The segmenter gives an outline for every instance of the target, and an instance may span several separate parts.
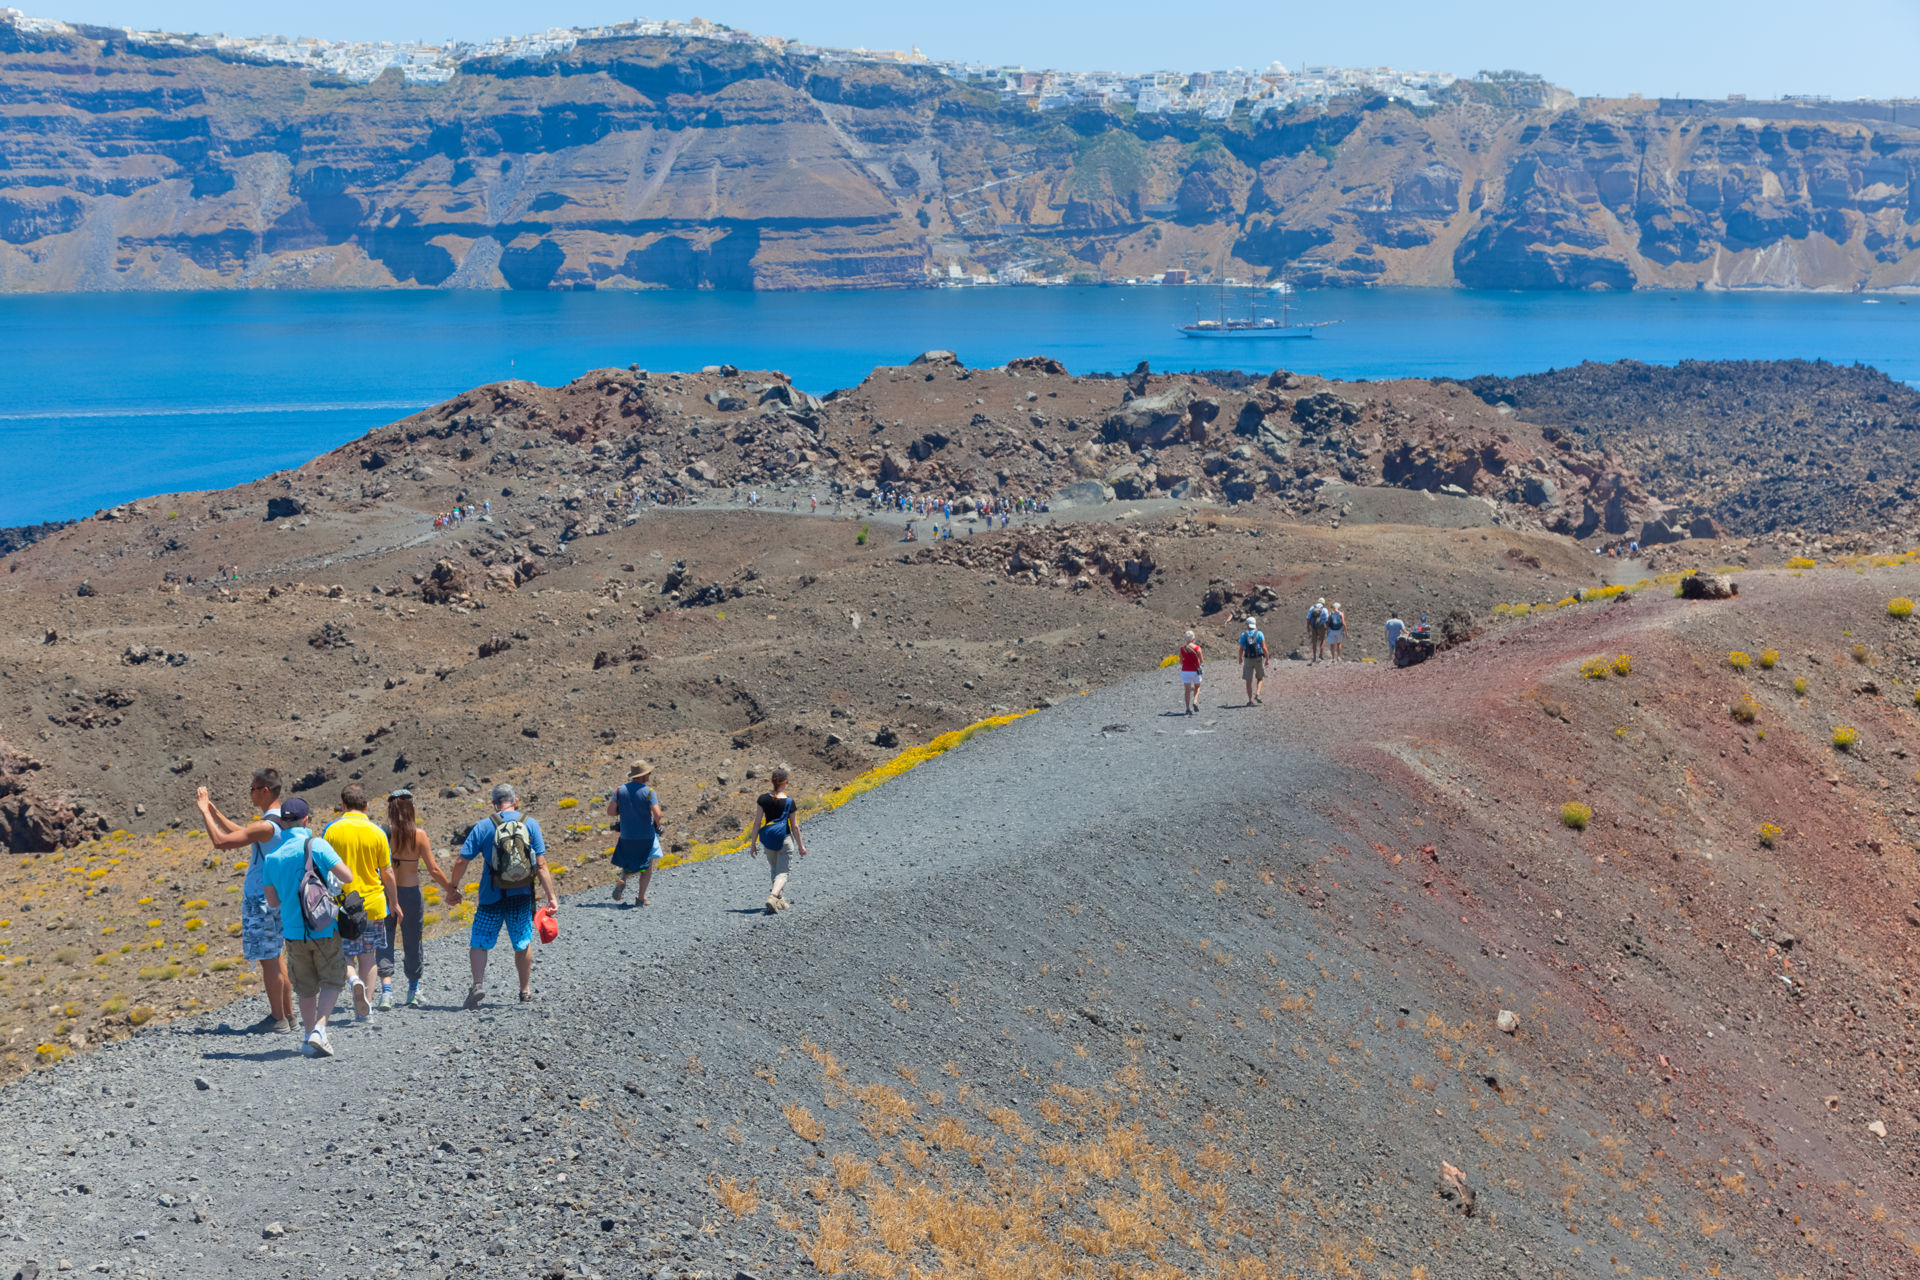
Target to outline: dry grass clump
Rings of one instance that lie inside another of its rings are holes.
[[[1633,661],[1631,655],[1623,653],[1616,656],[1611,663],[1610,667],[1613,674],[1619,677],[1626,677],[1631,673]]]
[[[783,1109],[783,1113],[794,1133],[804,1141],[817,1144],[824,1135],[824,1127],[810,1112],[807,1108],[796,1103],[789,1103]]]
[[[1758,830],[1759,843],[1766,848],[1773,848],[1780,837],[1783,833],[1781,828],[1770,822],[1762,823]]]
[[[1873,665],[1875,660],[1871,651],[1865,644],[1857,643],[1851,647],[1850,653],[1854,662],[1861,665]]]
[[[1911,616],[1914,611],[1914,601],[1910,598],[1902,596],[1891,599],[1887,606],[1887,611],[1890,616],[1896,619],[1905,619]]]
[[[1758,657],[1758,665],[1765,670],[1770,670],[1778,663],[1779,657],[1778,651],[1772,648],[1762,649]]]
[[[1562,805],[1560,811],[1560,819],[1565,826],[1574,830],[1585,830],[1592,820],[1592,811],[1590,805],[1577,801],[1569,801]]]
[[[1832,743],[1835,748],[1842,751],[1850,750],[1859,740],[1859,734],[1856,728],[1843,724],[1835,727],[1832,733]]]
[[[1608,661],[1604,658],[1598,657],[1590,657],[1583,662],[1579,673],[1583,678],[1601,680],[1606,679],[1609,673]]]
[[[733,1177],[709,1180],[709,1188],[723,1207],[736,1218],[749,1216],[757,1210],[759,1203],[757,1192],[757,1180],[752,1181],[742,1188]]]
[[[1615,598],[1627,592],[1629,588],[1624,585],[1611,585],[1597,588],[1590,588],[1581,593],[1581,597],[1586,603]]]
[[[1731,706],[1731,714],[1736,721],[1745,724],[1751,724],[1757,721],[1759,714],[1759,705],[1752,695],[1743,695],[1740,700]]]
[[[1793,692],[1798,696],[1803,697],[1807,695],[1809,687],[1806,677],[1796,677],[1793,682]]]
[[[881,1142],[873,1160],[843,1152],[831,1156],[832,1175],[810,1178],[801,1190],[815,1202],[811,1229],[776,1207],[776,1225],[801,1233],[801,1248],[819,1275],[905,1280],[937,1274],[979,1280],[1168,1280],[1187,1274],[1254,1280],[1274,1275],[1261,1231],[1270,1209],[1236,1204],[1224,1173],[1249,1159],[1220,1145],[1229,1137],[1206,1121],[1207,1140],[1191,1157],[1148,1140],[1144,1125],[1122,1119],[1128,1095],[1137,1100],[1138,1073],[1128,1067],[1106,1089],[1057,1085],[1037,1109],[1055,1132],[1044,1136],[1011,1108],[975,1109],[1001,1132],[976,1132],[962,1115],[946,1114],[921,1130],[939,1144],[902,1135],[895,1146]],[[1371,1240],[1337,1237],[1328,1258],[1369,1260],[1376,1249]],[[853,1084],[836,1065],[825,1084],[830,1093],[859,1095],[871,1087]],[[1003,1136],[1019,1144],[1010,1151],[995,1146]],[[997,1156],[989,1165],[977,1157],[990,1148]]]
[[[1739,650],[1729,652],[1728,659],[1729,665],[1735,670],[1743,673],[1751,666],[1753,659],[1747,652]]]
[[[1787,569],[1802,570],[1811,569],[1817,566],[1813,559],[1805,557],[1792,557],[1786,563]]]

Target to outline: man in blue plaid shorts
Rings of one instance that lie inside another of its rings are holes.
[[[242,959],[259,964],[270,1013],[260,1026],[269,1023],[281,1034],[293,1030],[293,998],[283,954],[284,945],[280,914],[268,906],[265,896],[264,848],[279,841],[280,829],[276,822],[283,783],[277,770],[263,767],[252,774],[249,799],[264,815],[248,824],[237,824],[220,812],[204,785],[196,790],[196,804],[213,847],[226,852],[250,847],[251,853],[241,895]]]
[[[539,886],[545,892],[547,909],[557,912],[559,903],[545,857],[545,843],[538,821],[519,813],[515,788],[504,782],[492,788],[493,818],[477,823],[469,832],[450,873],[446,901],[451,905],[460,901],[459,886],[469,865],[478,860],[482,869],[470,941],[471,987],[464,1004],[467,1009],[478,1009],[484,998],[484,980],[489,957],[504,926],[513,949],[521,1002],[530,1002],[535,885],[503,890],[495,886],[492,867],[496,832],[500,824],[520,820],[527,829]]]

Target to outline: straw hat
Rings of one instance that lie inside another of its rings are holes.
[[[645,760],[634,760],[629,767],[629,778],[636,779],[650,777],[653,771],[653,766]]]

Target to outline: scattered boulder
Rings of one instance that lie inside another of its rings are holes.
[[[895,748],[899,746],[899,738],[897,733],[892,727],[883,727],[872,735],[870,740],[873,745],[884,748]]]
[[[592,667],[597,671],[612,666],[624,664],[637,664],[645,661],[651,656],[645,647],[636,643],[623,652],[618,653],[603,651],[597,652]]]
[[[936,349],[923,352],[911,361],[909,367],[930,366],[942,366],[961,367],[956,354],[949,350]]]
[[[1047,375],[1067,375],[1067,369],[1059,360],[1042,356],[1021,357],[1009,361],[1006,367],[1010,372],[1031,373]]]
[[[1133,398],[1109,414],[1105,426],[1108,439],[1127,443],[1132,446],[1162,446],[1184,437],[1190,406],[1195,398],[1191,388],[1183,384],[1156,395]]]
[[[1053,505],[1064,507],[1098,505],[1114,501],[1115,491],[1109,486],[1098,480],[1087,480],[1071,484],[1062,489],[1053,500]]]
[[[513,645],[512,641],[497,632],[493,632],[489,639],[480,645],[477,652],[477,656],[483,659],[491,657],[511,649]]]
[[[440,559],[426,576],[421,587],[421,598],[427,604],[447,604],[469,596],[471,592],[471,583],[466,571],[449,559]]]
[[[83,579],[77,586],[75,594],[79,597],[90,597],[96,594],[96,590],[92,587],[89,579]]]
[[[317,630],[310,634],[307,641],[310,646],[319,650],[335,650],[343,648],[353,647],[354,643],[339,624],[328,621]]]
[[[298,516],[306,511],[305,505],[299,499],[288,496],[280,496],[269,499],[266,505],[266,514],[263,522],[269,523]]]
[[[1449,1200],[1458,1199],[1466,1216],[1471,1217],[1475,1214],[1475,1194],[1468,1184],[1462,1171],[1450,1163],[1443,1161],[1440,1167],[1438,1180],[1442,1197]]]
[[[1691,600],[1710,600],[1729,599],[1739,595],[1739,586],[1729,576],[1721,574],[1702,574],[1696,573],[1680,579],[1680,598]]]
[[[739,395],[732,392],[717,389],[708,393],[705,398],[710,405],[723,412],[738,412],[749,408],[747,401]]]
[[[1519,1025],[1519,1018],[1512,1010],[1502,1009],[1498,1012],[1495,1022],[1497,1029],[1508,1035],[1516,1035]]]
[[[155,662],[176,667],[186,665],[190,658],[186,652],[168,652],[156,646],[130,645],[124,649],[120,660],[123,665],[135,666]]]

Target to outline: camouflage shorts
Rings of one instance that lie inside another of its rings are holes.
[[[276,959],[281,956],[284,946],[281,916],[278,910],[267,905],[264,895],[244,899],[241,906],[242,952],[244,960],[255,962]]]

